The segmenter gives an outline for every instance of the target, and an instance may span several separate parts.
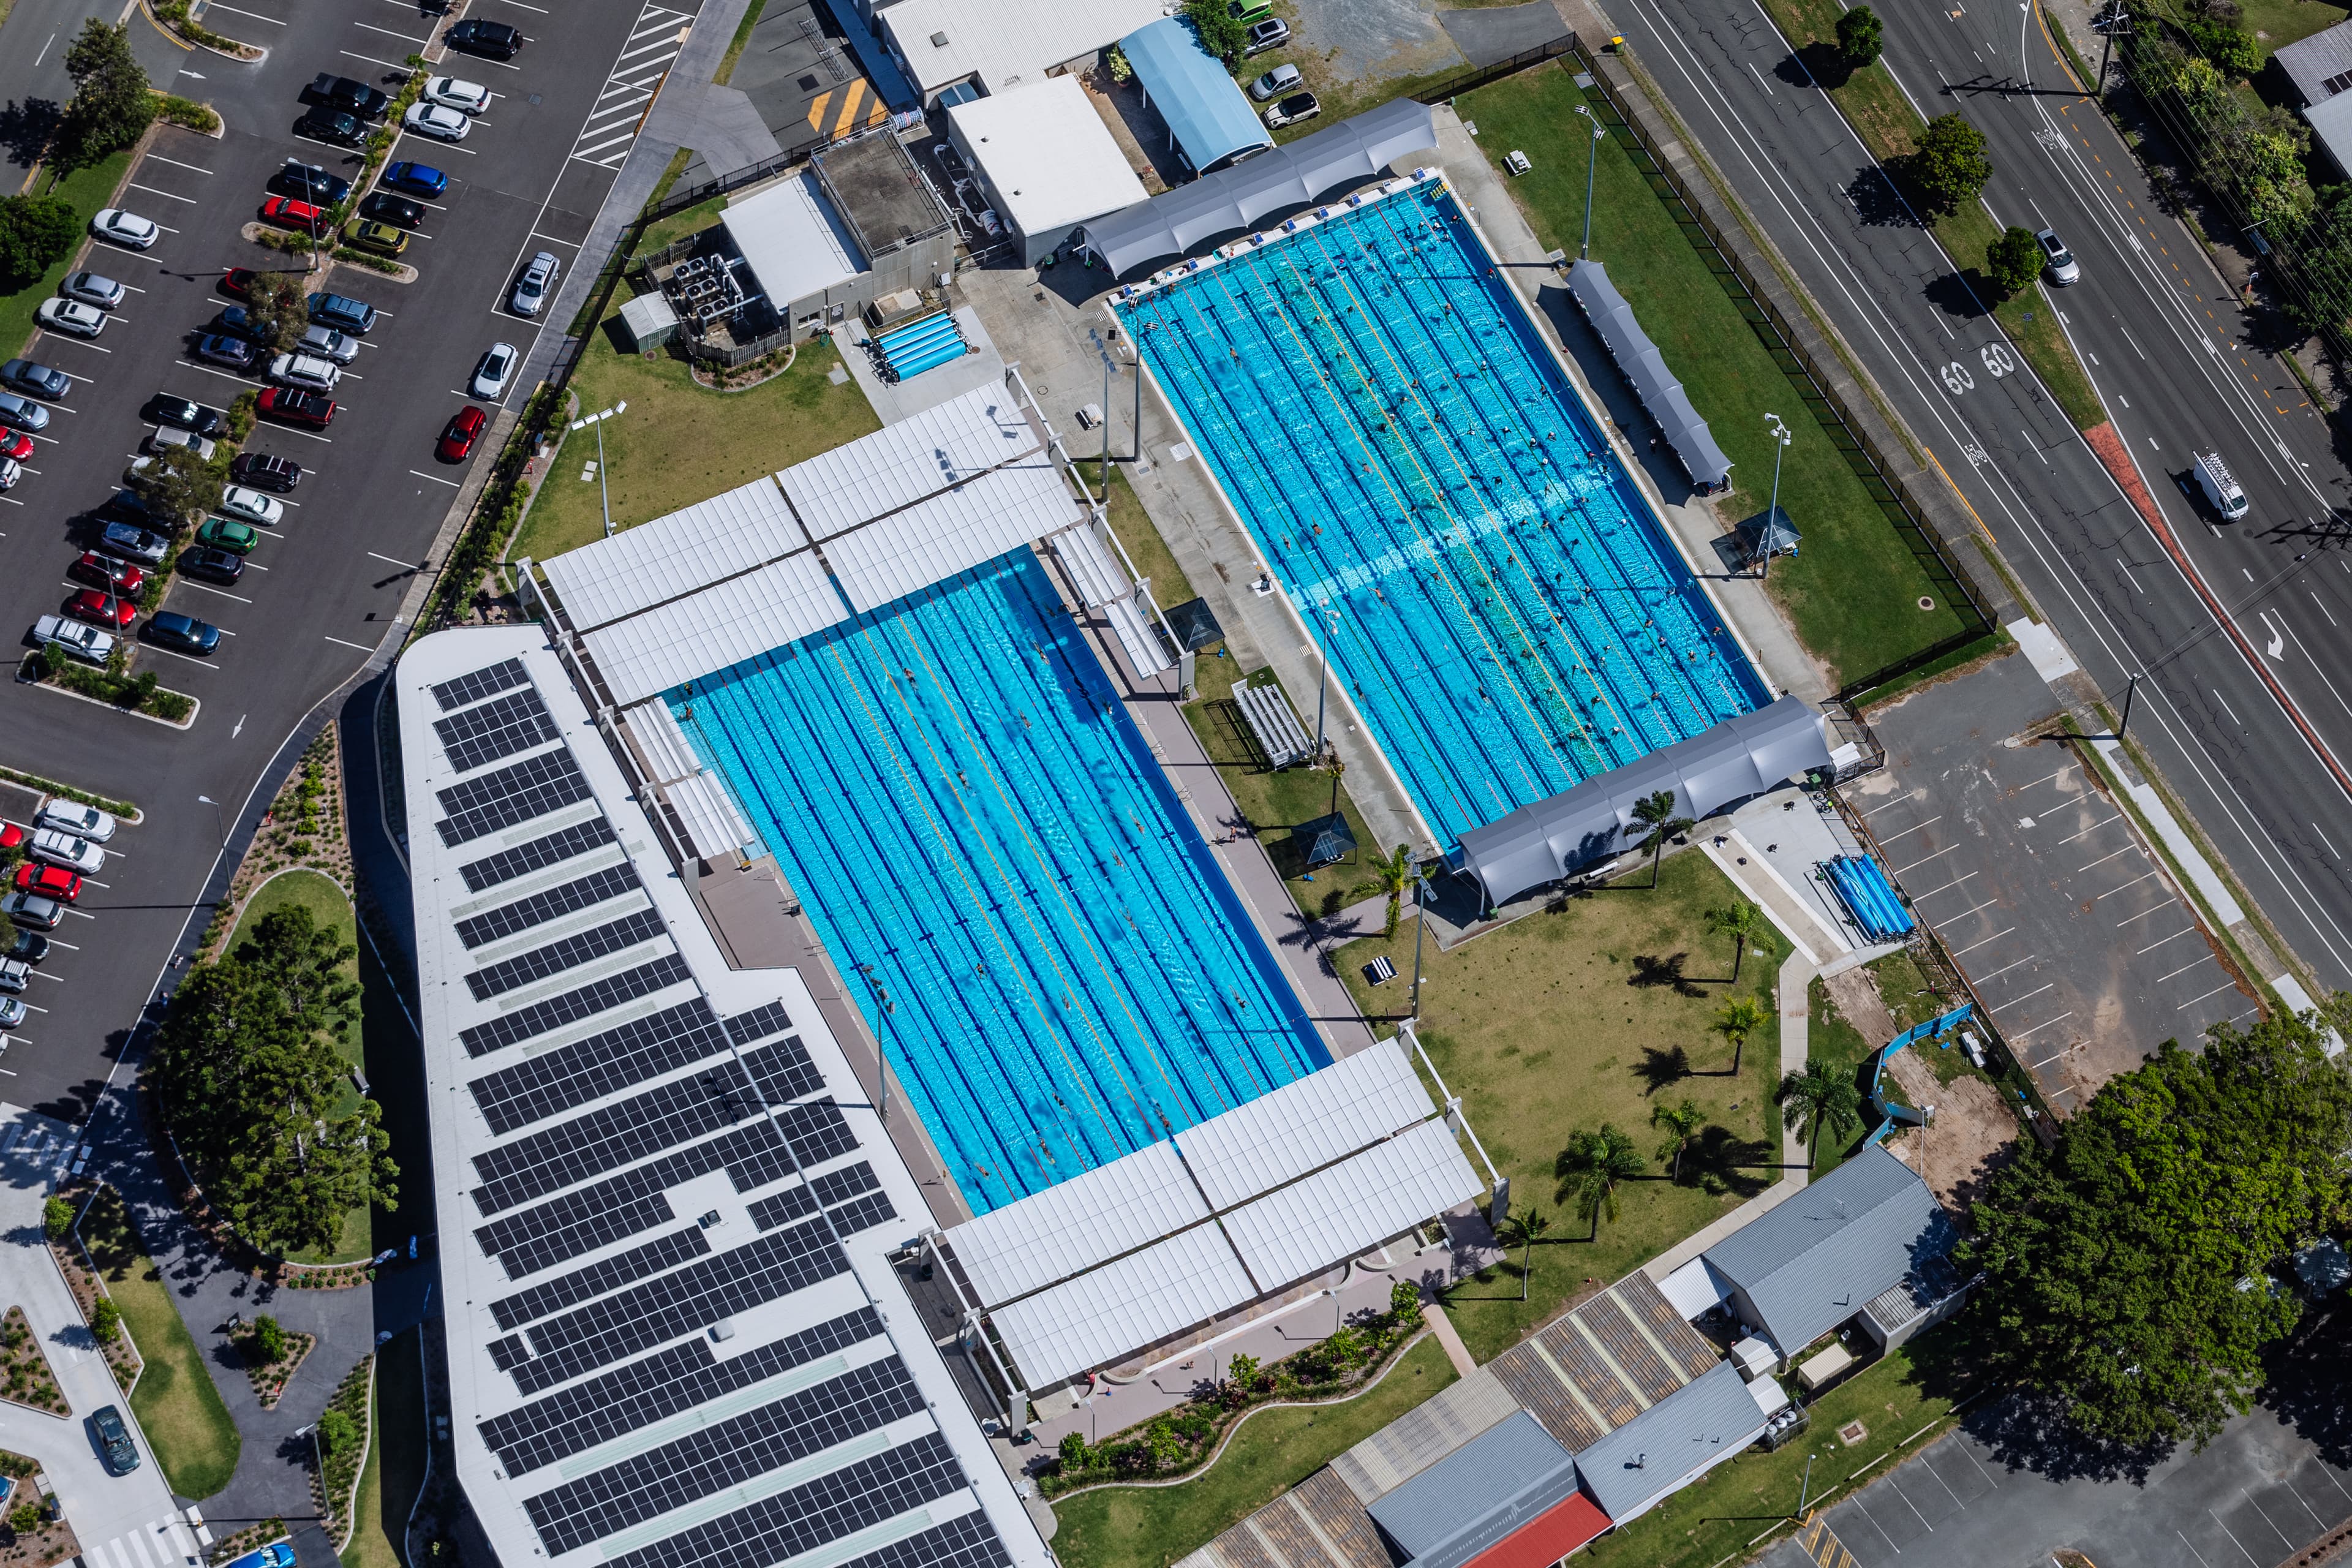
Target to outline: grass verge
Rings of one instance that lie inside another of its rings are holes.
[[[724,86],[730,80],[732,72],[745,49],[764,9],[765,0],[751,0],[712,79],[715,84]]]
[[[235,1471],[242,1442],[237,1428],[204,1364],[201,1351],[181,1318],[156,1266],[148,1258],[115,1191],[103,1189],[86,1211],[80,1230],[85,1245],[145,1363],[131,1404],[170,1487],[180,1496],[201,1500],[221,1490]]]
[[[1055,1501],[1055,1554],[1068,1568],[1164,1568],[1309,1476],[1333,1458],[1455,1380],[1455,1373],[1433,1335],[1408,1351],[1372,1391],[1341,1405],[1270,1409],[1250,1417],[1214,1464],[1200,1475],[1174,1487],[1108,1487]]]
[[[1734,462],[1735,490],[1713,503],[1719,517],[1732,521],[1763,513],[1770,502],[1776,456],[1765,415],[1780,413],[1794,435],[1780,468],[1780,503],[1805,538],[1800,555],[1774,562],[1766,585],[1809,650],[1830,667],[1838,684],[1886,667],[1961,630],[1963,623],[1855,475],[1646,179],[1626,138],[1613,135],[1599,148],[1593,165],[1592,257],[1603,262]],[[1565,67],[1538,68],[1463,97],[1458,106],[1491,157],[1524,150],[1534,168],[1512,182],[1512,192],[1541,243],[1576,252],[1584,228],[1585,121],[1574,111],[1589,100]]]
[[[1750,945],[1734,984],[1732,943],[1706,930],[1706,911],[1728,907],[1736,889],[1701,852],[1669,856],[1652,891],[1647,871],[1444,951],[1424,945],[1422,1039],[1498,1170],[1511,1180],[1515,1210],[1540,1209],[1553,1220],[1547,1237],[1453,1293],[1454,1320],[1475,1359],[1489,1360],[1590,1288],[1606,1284],[1779,1180],[1780,1138],[1769,1095],[1780,1074],[1775,981],[1780,952],[1778,936]],[[1560,1199],[1557,1162],[1570,1134],[1609,1123],[1630,1134],[1650,1171],[1619,1188],[1619,1217],[1602,1221],[1594,1236]],[[1407,1011],[1414,934],[1409,921],[1393,939],[1365,938],[1340,950],[1335,960],[1359,1006],[1375,1021]],[[1682,1180],[1674,1180],[1649,1117],[1655,1104],[1698,1106],[1703,1122],[1683,1155]],[[1747,1041],[1736,1078],[1732,1045],[1711,1026],[1718,1008],[1733,997],[1757,1000],[1764,1021]],[[1391,957],[1400,978],[1375,991],[1362,971],[1379,954]],[[1528,1300],[1518,1300],[1525,1257]]]
[[[352,1539],[340,1556],[344,1568],[402,1568],[404,1559],[399,1544],[425,1473],[425,1418],[418,1366],[418,1331],[412,1327],[384,1343],[378,1353],[369,1459],[362,1477]]]
[[[89,221],[108,202],[131,164],[131,151],[126,148],[92,165],[50,182],[37,181],[33,194],[59,195],[72,204],[78,219],[78,232],[86,232]],[[0,344],[11,357],[23,352],[35,331],[34,313],[42,300],[54,295],[68,273],[79,265],[71,255],[16,291],[0,297]]]

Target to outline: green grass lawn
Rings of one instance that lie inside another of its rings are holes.
[[[1148,581],[1153,599],[1164,611],[1199,595],[1131,489],[1123,468],[1114,462],[1107,490],[1097,481],[1098,465],[1082,467],[1087,479],[1104,500],[1108,522],[1139,576]]]
[[[695,384],[683,360],[658,351],[651,359],[619,353],[612,335],[628,289],[616,289],[607,319],[595,331],[572,382],[584,415],[627,401],[625,412],[601,424],[614,528],[634,526],[741,485],[878,428],[880,422],[853,379],[834,386],[827,378],[839,358],[828,341],[803,343],[791,369],[752,389],[722,395]],[[593,432],[572,432],[558,453],[509,554],[542,560],[604,536],[598,483],[580,477],[598,453]]]
[[[1868,1105],[1869,1075],[1866,1069],[1874,1053],[1864,1037],[1837,1011],[1823,982],[1816,978],[1810,985],[1809,1059],[1824,1064],[1853,1080],[1862,1098],[1858,1129],[1843,1138],[1823,1130],[1814,1150],[1813,1180],[1826,1174],[1864,1147],[1876,1120]]]
[[[89,1206],[80,1227],[85,1245],[145,1364],[130,1402],[173,1491],[200,1500],[223,1489],[235,1470],[242,1443],[236,1426],[209,1376],[199,1348],[179,1315],[157,1268],[145,1254],[116,1193],[108,1188]]]
[[[1337,1405],[1274,1409],[1250,1416],[1215,1463],[1193,1479],[1173,1487],[1102,1489],[1055,1502],[1054,1553],[1066,1568],[1164,1568],[1307,1478],[1340,1453],[1454,1381],[1455,1374],[1434,1337],[1426,1337],[1398,1361],[1371,1392]]]
[[[129,166],[131,154],[127,148],[89,167],[70,173],[58,182],[37,181],[33,194],[60,195],[72,203],[82,227],[106,205]],[[68,271],[77,269],[71,255],[49,268],[41,277],[12,293],[0,295],[0,347],[11,358],[22,352],[35,331],[34,313],[42,300],[54,295]]]
[[[2342,22],[2352,14],[2343,6],[2322,0],[2244,0],[2240,11],[2240,25],[2258,40],[2265,60],[2278,49]]]
[[[1805,539],[1800,555],[1773,563],[1768,584],[1802,641],[1843,682],[1875,671],[1958,631],[1963,624],[1867,492],[1642,174],[1627,137],[1616,133],[1600,146],[1595,165],[1591,256],[1603,263],[1734,464],[1734,490],[1714,503],[1726,523],[1762,513],[1770,503],[1775,453],[1764,416],[1779,413],[1795,436],[1782,466],[1780,503]],[[1479,126],[1479,142],[1493,160],[1515,149],[1528,153],[1534,169],[1512,182],[1512,191],[1541,243],[1576,253],[1583,226],[1587,123],[1574,110],[1589,101],[1565,67],[1538,68],[1461,98],[1458,111]],[[1931,612],[1916,608],[1923,595],[1938,601]]]
[[[1457,1289],[1454,1318],[1475,1358],[1485,1362],[1551,1318],[1589,1283],[1604,1286],[1779,1179],[1779,1136],[1769,1094],[1779,1075],[1775,983],[1778,939],[1750,947],[1736,986],[1730,984],[1732,944],[1706,930],[1705,910],[1727,907],[1736,890],[1704,855],[1692,849],[1666,858],[1656,890],[1647,888],[1648,872],[1475,938],[1448,952],[1423,946],[1423,1036],[1431,1057],[1497,1168],[1511,1180],[1515,1212],[1537,1207],[1552,1218],[1551,1231],[1533,1248],[1528,1301],[1519,1302],[1519,1258]],[[1558,1197],[1557,1160],[1571,1133],[1613,1122],[1651,1156],[1661,1141],[1648,1120],[1654,1103],[1696,1102],[1706,1121],[1684,1158],[1684,1181],[1670,1181],[1666,1163],[1653,1158],[1650,1175],[1620,1188],[1620,1218],[1601,1222],[1597,1237]],[[1336,954],[1340,973],[1368,1017],[1393,1016],[1408,1009],[1413,933],[1409,921],[1393,940],[1362,939]],[[1766,1025],[1748,1039],[1738,1078],[1728,1077],[1734,1052],[1710,1022],[1723,1001],[1739,994],[1762,1002]],[[1396,964],[1400,978],[1375,992],[1364,983],[1363,966],[1383,952]]]
[[[419,1334],[413,1327],[383,1344],[377,1354],[370,1456],[361,1479],[352,1539],[341,1555],[343,1568],[401,1568],[404,1559],[399,1544],[424,1475],[426,1443],[425,1414],[419,1374]]]

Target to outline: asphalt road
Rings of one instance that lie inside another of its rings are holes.
[[[2095,682],[2119,696],[2129,674],[2154,667],[2139,691],[2132,734],[2283,935],[2330,986],[2352,984],[2352,872],[2317,826],[2342,817],[2347,795],[2096,458],[1991,319],[1958,286],[1956,268],[1906,208],[1754,0],[1628,0],[1617,16],[1675,110],[1958,492],[2036,604]],[[2131,422],[2120,427],[2139,458],[2186,461],[2193,435],[2226,416],[2195,416],[2197,377],[2119,364],[2094,344],[2102,390],[2137,408],[2116,410],[2122,421],[2180,400],[2183,434],[2157,434]],[[2308,571],[2276,585],[2263,607],[2351,572],[2307,540],[2271,558],[2313,547]],[[2147,479],[2176,520],[2173,531],[2201,551],[2218,544],[2173,499],[2162,470]],[[2063,216],[2043,202],[2095,273],[2107,268],[2090,223]],[[2213,585],[2226,605],[2252,587],[2233,565]],[[2091,295],[2077,288],[2058,301],[2069,319],[2091,315]],[[2118,148],[2106,160],[2119,183],[2129,166]],[[2162,334],[2153,324],[2136,335],[2151,353]],[[1997,167],[2011,170],[2020,160],[1996,147]]]
[[[524,258],[544,247],[571,266],[665,62],[676,53],[682,13],[639,0],[573,0],[560,18],[521,0],[475,0],[469,14],[517,22],[531,39],[513,66],[453,56],[444,68],[499,94],[462,144],[403,138],[392,154],[443,167],[452,183],[407,254],[419,279],[405,285],[358,268],[338,267],[328,287],[373,302],[383,314],[335,395],[341,409],[323,434],[265,426],[247,447],[293,457],[306,467],[282,527],[269,531],[236,587],[176,583],[167,602],[230,633],[209,662],[143,648],[140,661],[205,704],[187,732],[22,684],[0,689],[8,763],[145,807],[137,856],[84,897],[72,928],[81,950],[51,959],[50,1013],[7,1051],[1,1096],[79,1123],[92,1104],[189,920],[223,837],[228,837],[266,765],[306,712],[352,675],[383,638],[467,470],[434,460],[435,437],[459,406],[474,360],[494,340],[530,351],[544,325],[512,316],[504,300]],[[350,173],[356,157],[294,136],[301,88],[320,70],[383,78],[432,42],[436,24],[404,0],[234,0],[215,5],[207,20],[270,47],[267,61],[244,67],[213,54],[184,50],[176,90],[212,101],[226,123],[220,140],[164,127],[131,176],[123,204],[167,227],[160,244],[142,255],[98,246],[85,264],[138,289],[95,342],[40,335],[29,353],[78,378],[0,518],[0,625],[25,626],[67,596],[63,569],[93,531],[83,513],[104,500],[145,433],[136,410],[159,389],[223,407],[251,382],[187,358],[184,340],[231,300],[215,287],[223,268],[289,262],[243,239],[273,172],[291,154]],[[47,24],[22,6],[0,31],[0,59],[17,58],[19,23]]]

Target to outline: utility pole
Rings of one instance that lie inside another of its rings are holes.
[[[1605,137],[1605,130],[1591,114],[1588,106],[1579,104],[1575,111],[1591,122],[1591,136],[1588,149],[1588,184],[1584,211],[1583,232],[1579,253],[1580,259],[1589,256],[1594,188],[1594,177],[1599,141]]]
[[[1793,435],[1778,414],[1767,412],[1765,417],[1776,447],[1775,469],[1770,505],[1768,510],[1759,564],[1759,576],[1760,580],[1769,573],[1769,563],[1772,551],[1773,531],[1779,520],[1778,494],[1780,485],[1782,461],[1787,447],[1792,443]]]

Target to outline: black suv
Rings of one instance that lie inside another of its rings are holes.
[[[110,1405],[95,1411],[90,1418],[110,1470],[118,1475],[130,1473],[140,1466],[140,1456],[117,1406]]]
[[[381,89],[355,79],[330,73],[320,73],[311,83],[307,95],[314,102],[348,111],[370,119],[382,115],[389,106],[390,97]]]
[[[283,194],[326,206],[340,205],[350,195],[351,186],[348,181],[334,175],[322,167],[289,159],[269,183],[272,188]]]
[[[177,427],[207,438],[218,437],[229,428],[226,417],[223,412],[173,395],[158,393],[141,408],[141,418],[147,423]]]
[[[336,145],[357,147],[366,139],[366,128],[362,120],[351,112],[320,105],[313,105],[307,110],[296,128],[298,133]]]
[[[445,41],[450,47],[501,60],[512,59],[526,40],[519,29],[508,24],[481,20],[469,19],[457,23],[445,35]]]
[[[278,493],[291,491],[298,485],[303,470],[299,463],[286,458],[254,452],[240,452],[230,463],[230,476],[236,483]]]
[[[135,489],[119,489],[100,508],[97,515],[103,521],[125,522],[166,532],[173,531],[165,519]]]
[[[415,229],[425,221],[425,209],[420,204],[383,191],[376,191],[363,199],[357,209],[362,217],[391,224],[405,229]]]

